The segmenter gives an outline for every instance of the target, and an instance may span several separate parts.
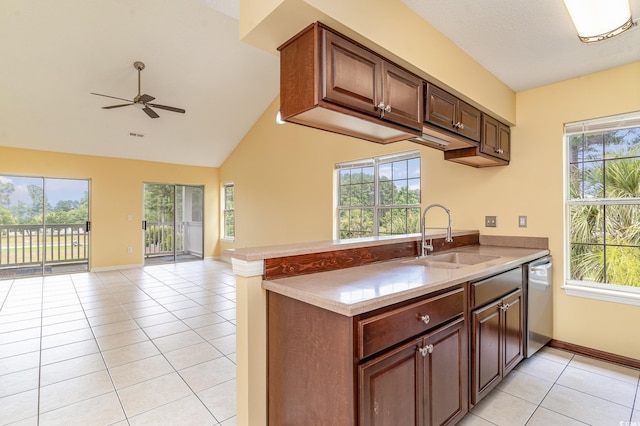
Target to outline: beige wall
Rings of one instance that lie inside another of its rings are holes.
[[[142,234],[141,225],[143,210],[143,183],[148,182],[205,185],[205,257],[210,257],[218,254],[219,218],[219,192],[218,169],[213,168],[173,165],[169,164],[101,157],[65,154],[0,147],[0,157],[2,161],[0,168],[0,174],[90,179],[90,214],[92,223],[91,240],[91,268],[110,268],[143,264]],[[132,254],[127,253],[127,247],[132,247]],[[128,215],[132,215],[132,220],[128,222]]]
[[[520,93],[517,97],[517,126],[514,130],[517,146],[522,148],[523,164],[520,175],[524,180],[529,172],[542,179],[541,193],[531,198],[530,204],[540,204],[541,219],[548,228],[548,234],[551,238],[551,250],[554,255],[555,305],[555,338],[566,341],[635,358],[640,358],[640,340],[635,337],[634,325],[640,323],[640,309],[636,306],[592,300],[568,296],[559,288],[564,278],[563,245],[564,234],[563,225],[564,218],[563,183],[564,176],[563,147],[563,123],[640,110],[640,61],[629,65]]]

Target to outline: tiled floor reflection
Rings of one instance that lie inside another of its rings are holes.
[[[0,425],[6,425],[235,425],[235,280],[229,263],[206,260],[108,272],[88,273],[0,281]]]
[[[640,425],[640,392],[639,387],[640,371],[546,347],[531,358],[523,361],[458,424],[465,426],[502,425],[516,426],[521,425],[533,426],[566,425],[623,426]]]

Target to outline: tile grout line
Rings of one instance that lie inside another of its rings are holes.
[[[196,398],[201,402],[203,406],[211,415],[216,422],[220,423],[213,413],[212,413],[207,405],[201,399],[199,395],[195,392],[169,360],[166,357],[164,352],[158,347],[154,341],[147,333],[144,329],[135,319],[130,316],[128,311],[124,308],[122,302],[117,295],[112,292],[110,288],[107,287],[108,291],[113,295],[119,305],[125,312],[130,319],[136,323],[140,330],[144,333],[147,338],[154,346],[171,367],[174,373],[176,373],[189,389]],[[141,291],[156,303],[164,308],[168,312],[178,321],[179,321],[200,337],[210,344],[208,340],[195,331],[192,327],[185,323],[182,319],[177,317],[173,312],[169,310],[160,302],[153,296],[146,291],[124,274],[122,274],[125,279],[132,285]],[[157,280],[165,287],[171,288],[171,286],[143,270],[144,273]],[[192,299],[186,296],[182,292],[172,289],[174,291],[192,301]],[[160,407],[154,407],[154,408],[138,414],[136,416],[140,415],[158,408]],[[128,422],[129,418],[125,411],[125,416]],[[166,405],[177,400],[175,400],[163,405]],[[225,357],[228,358],[225,354],[221,354]],[[120,402],[119,394],[116,389],[118,396]],[[169,335],[175,334],[179,334],[177,333],[173,333]],[[202,287],[194,283],[196,285],[202,288]],[[173,276],[177,275],[172,273]],[[211,311],[210,313],[216,313]],[[201,305],[194,301],[196,303],[201,306]],[[211,346],[215,348],[212,344]],[[147,381],[153,379],[148,379]],[[179,400],[183,398],[179,398]],[[106,360],[105,365],[106,367]],[[115,382],[114,387],[115,389]],[[124,412],[124,406],[123,409]]]
[[[84,304],[78,293],[78,290],[72,276],[69,277],[71,281],[77,298],[90,330],[101,358],[104,364],[105,369],[108,375],[121,408],[124,415],[124,419],[129,425],[130,423],[119,394],[118,394],[116,386],[103,354],[103,352],[99,345],[95,334],[92,326],[87,315]],[[112,294],[111,290],[107,287],[99,276],[96,276],[100,282],[101,287],[104,287],[108,290],[109,294]]]
[[[57,302],[60,298],[65,295],[69,296],[73,295],[79,306],[82,311],[83,319],[86,321],[93,338],[85,340],[95,342],[101,358],[115,392],[117,396],[126,421],[130,423],[112,377],[102,350],[98,344],[98,340],[94,330],[94,327],[89,320],[86,304],[81,297],[81,293],[86,296],[84,293],[90,293],[91,289],[106,290],[106,293],[98,292],[101,294],[108,294],[119,307],[129,320],[133,321],[139,329],[154,346],[184,383],[191,392],[196,397],[211,416],[214,421],[220,423],[213,413],[200,397],[182,377],[176,368],[167,358],[164,351],[160,349],[135,319],[131,317],[129,310],[124,308],[122,299],[118,296],[118,292],[114,291],[98,274],[94,275],[97,279],[94,283],[90,282],[84,283],[82,288],[77,287],[82,284],[73,278],[72,274],[67,274],[70,286],[68,293],[53,293],[49,295],[55,299],[53,302]],[[38,370],[37,411],[37,425],[40,421],[40,414],[42,379],[43,342],[44,332],[43,328],[45,320],[44,313],[45,305],[47,305],[47,294],[44,279],[40,279],[39,321],[40,325],[39,336]],[[232,293],[228,289],[235,291],[235,286],[224,281],[220,281],[213,276],[199,283],[194,282],[187,278],[183,278],[184,282],[189,284],[188,288],[198,288],[202,291],[210,292],[214,296],[219,296],[224,300],[233,304],[234,308],[228,309],[235,309],[236,300],[228,298],[224,295]],[[195,315],[183,318],[176,316],[173,311],[167,308],[136,283],[135,278],[131,278],[119,271],[124,279],[124,283],[128,286],[130,285],[140,291],[147,296],[155,303],[166,311],[171,314],[173,318],[183,324],[188,330],[192,331],[213,348],[218,350],[211,342],[185,321],[201,315]],[[173,289],[171,284],[163,282],[161,278],[157,278],[149,273],[137,267],[164,287],[173,290],[176,294],[181,296],[200,307],[205,308],[207,312],[202,315],[215,314],[222,320],[218,323],[208,325],[223,324],[230,324],[235,327],[233,320],[223,317],[213,310],[195,300],[181,289]],[[218,294],[208,288],[206,284],[213,284],[220,285],[227,293]],[[6,293],[2,303],[5,304],[15,283],[13,279],[9,289]],[[66,404],[49,411],[54,411],[61,408],[73,405],[92,398],[88,398],[68,404]],[[233,364],[237,364],[229,357],[229,354],[219,351],[222,357],[226,359]],[[233,381],[235,377],[217,384],[216,386]],[[172,278],[181,276],[178,274],[170,272]],[[235,415],[223,420],[224,422],[235,417]],[[222,279],[229,274],[223,273]],[[57,303],[52,308],[58,308]],[[210,275],[204,272],[205,277]],[[67,331],[61,331],[58,333],[63,333]],[[178,397],[175,401],[182,399]],[[69,306],[73,305],[64,305],[64,307]]]
[[[563,414],[542,406],[542,404],[549,394],[555,385],[562,386],[557,383],[558,380],[566,370],[569,364],[575,355],[571,353],[571,358],[569,359],[553,382],[552,386],[549,389],[544,395],[538,404],[536,408],[525,424],[526,425],[531,419],[537,410],[542,407],[542,408],[546,409],[555,413],[574,420],[579,421],[579,420],[565,415]],[[553,362],[557,362],[550,359],[542,357],[543,356],[537,355],[542,358]],[[562,363],[557,363],[560,364]]]
[[[38,379],[37,402],[36,425],[39,426],[40,422],[40,414],[41,392],[42,358],[43,334],[44,312],[44,279],[42,279],[40,284],[41,288],[40,311],[40,332],[38,362]]]

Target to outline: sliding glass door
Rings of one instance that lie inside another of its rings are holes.
[[[90,228],[89,215],[89,180],[11,176],[0,176],[0,278],[84,271],[89,270],[89,232]]]
[[[170,184],[146,183],[144,187],[144,217],[143,226],[144,232],[145,264],[163,263],[190,260],[198,260],[203,258],[203,207],[204,187]]]

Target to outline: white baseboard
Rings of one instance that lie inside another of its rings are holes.
[[[118,270],[140,268],[144,266],[144,265],[140,263],[140,264],[121,265],[109,266],[99,267],[95,267],[91,268],[91,272],[102,272]]]

